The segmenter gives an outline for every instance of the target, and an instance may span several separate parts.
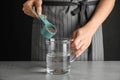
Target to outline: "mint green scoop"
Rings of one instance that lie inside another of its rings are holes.
[[[49,22],[43,15],[39,14],[38,15],[39,17],[44,24],[43,29],[42,27],[41,32],[42,36],[48,39],[52,38],[56,33],[57,31],[56,26]],[[36,11],[34,8],[33,9]]]

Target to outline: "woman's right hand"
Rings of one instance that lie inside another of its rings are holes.
[[[32,17],[37,18],[38,18],[38,16],[34,10],[33,9],[34,6],[37,10],[37,13],[40,14],[42,13],[42,0],[28,0],[23,4],[23,8],[22,9],[25,14]]]

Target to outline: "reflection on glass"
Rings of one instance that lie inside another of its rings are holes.
[[[70,80],[70,73],[69,73],[62,75],[58,75],[46,74],[46,80]]]

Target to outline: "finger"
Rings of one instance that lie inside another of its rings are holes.
[[[75,52],[76,57],[79,57],[85,50],[85,45],[81,45],[83,46]]]
[[[24,13],[31,17],[36,17],[27,10],[25,11],[24,12]]]
[[[78,37],[74,39],[73,45],[75,49],[78,49],[78,46],[81,40],[80,41],[80,37]],[[80,44],[80,46],[81,46],[81,45]]]
[[[37,18],[39,18],[36,12],[32,9],[30,11],[31,15],[32,15]]]
[[[75,47],[75,41],[73,40],[75,40],[77,36],[76,37],[77,33],[76,31],[74,32],[73,33],[71,41],[71,46],[74,47]]]
[[[37,17],[37,15],[36,14],[32,12],[32,10],[27,8],[23,8],[24,13],[28,15],[29,16],[33,17]]]
[[[24,13],[32,17],[36,17],[37,18],[38,17],[36,13],[33,9],[32,6],[27,5],[23,5],[23,9]]]
[[[77,44],[76,49],[78,49],[82,47],[82,45],[83,45],[85,44],[81,41],[79,41],[78,46]]]
[[[77,31],[73,32],[72,39],[73,41],[76,37],[77,32],[75,32]]]
[[[42,0],[37,0],[35,3],[36,9],[37,7],[37,12],[38,14],[42,14]]]
[[[74,40],[72,39],[70,39],[70,47],[73,48],[73,44],[72,46]]]

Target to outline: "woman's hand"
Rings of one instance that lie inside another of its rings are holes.
[[[36,7],[38,15],[39,14],[43,13],[42,12],[42,0],[27,0],[23,5],[23,9],[24,13],[28,15],[29,16],[36,18],[38,18],[38,16],[34,10],[33,11],[33,7]]]
[[[76,56],[77,57],[81,55],[89,46],[91,43],[92,37],[94,33],[95,32],[91,29],[90,28],[89,26],[83,26],[83,27],[76,30],[73,34],[73,38],[71,40],[71,46],[74,51],[74,53]]]

